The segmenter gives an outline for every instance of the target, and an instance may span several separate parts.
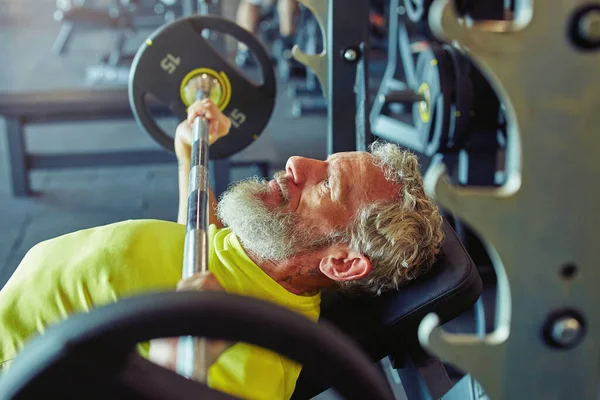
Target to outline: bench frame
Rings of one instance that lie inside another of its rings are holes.
[[[0,95],[0,115],[4,115],[12,194],[17,197],[32,196],[29,174],[32,170],[44,170],[98,166],[124,166],[175,163],[176,159],[173,154],[162,150],[140,150],[43,154],[29,152],[25,143],[26,125],[59,122],[77,122],[107,120],[132,119],[133,115],[129,105],[126,89],[110,89],[106,90],[91,89],[85,90],[55,92],[8,94]],[[269,163],[265,161],[240,161],[212,160],[210,169],[212,187],[218,197],[225,189],[230,181],[230,168],[256,166],[263,177],[269,176]],[[150,102],[149,107],[155,118],[173,116],[166,107]],[[94,100],[88,102],[84,99]]]

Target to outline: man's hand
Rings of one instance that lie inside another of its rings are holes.
[[[178,338],[163,338],[151,340],[149,359],[154,362],[164,367],[174,370],[176,369],[176,359],[178,342]],[[216,278],[211,272],[199,272],[188,278],[180,280],[177,285],[177,291],[195,290],[198,291],[225,291]],[[208,340],[209,345],[208,347],[209,365],[213,364],[223,351],[228,349],[233,343],[220,340]]]
[[[175,150],[178,160],[189,163],[191,155],[192,133],[193,124],[196,117],[205,117],[209,122],[209,144],[213,143],[220,138],[228,134],[231,127],[231,122],[228,117],[224,115],[210,99],[206,99],[201,101],[197,101],[188,107],[188,115],[187,119],[181,122],[177,128],[175,138]]]
[[[177,286],[177,291],[195,290],[200,291],[219,291],[223,292],[225,291],[212,272],[198,272],[188,278],[180,280]],[[221,354],[230,347],[233,343],[221,340],[216,340],[208,340],[209,345],[208,350],[209,364],[212,365]]]
[[[210,272],[199,272],[194,274],[190,277],[185,279],[180,280],[177,285],[177,291],[193,290],[202,291],[224,291],[223,287],[220,284],[214,275]]]
[[[176,131],[174,145],[179,167],[178,177],[179,195],[177,222],[181,224],[186,224],[187,220],[188,206],[188,200],[189,178],[191,159],[191,146],[193,138],[192,130],[194,121],[197,116],[203,116],[209,120],[209,140],[210,144],[214,143],[218,139],[228,134],[231,126],[231,122],[218,108],[210,99],[194,102],[188,109],[188,118],[184,121],[180,123]],[[212,189],[209,192],[209,223],[214,224],[220,229],[222,226],[215,213],[216,205],[216,199]]]

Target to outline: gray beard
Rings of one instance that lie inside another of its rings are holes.
[[[272,209],[264,204],[262,197],[270,192],[270,188],[267,182],[258,178],[252,178],[237,183],[229,188],[222,196],[219,202],[217,211],[220,221],[229,228],[238,238],[245,249],[266,260],[280,261],[287,259],[307,249],[307,245],[312,241],[308,229],[301,229],[297,215],[285,209],[285,204]]]

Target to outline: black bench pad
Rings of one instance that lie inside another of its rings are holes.
[[[361,348],[376,362],[389,354],[401,358],[416,342],[417,328],[424,316],[430,313],[436,313],[444,323],[456,317],[471,307],[480,296],[483,286],[475,265],[450,226],[446,221],[443,226],[445,238],[441,253],[431,270],[426,276],[393,292],[389,292],[377,297],[367,296],[352,298],[330,291],[323,294],[321,309],[321,319],[330,322],[354,339]],[[309,370],[302,370],[293,399],[307,399],[317,394],[326,388],[315,382]]]

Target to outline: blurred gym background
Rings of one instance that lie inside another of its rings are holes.
[[[0,65],[0,94],[3,104],[9,104],[21,94],[35,92],[50,93],[50,97],[59,98],[66,92],[100,91],[126,87],[128,66],[132,56],[145,38],[160,25],[185,14],[185,2],[150,0],[0,0],[0,53],[3,61]],[[73,231],[126,219],[149,218],[175,220],[177,203],[176,162],[127,166],[62,168],[30,171],[31,195],[18,197],[13,194],[8,146],[5,137],[5,124],[0,124],[0,225],[0,288],[5,283],[29,248],[40,241]],[[231,159],[235,160],[267,162],[271,173],[283,167],[288,157],[298,155],[322,159],[326,157],[326,115],[323,109],[303,110],[290,92],[294,87],[312,85],[306,74],[286,73],[274,59],[280,77],[276,107],[270,123],[258,141]],[[119,120],[104,119],[99,121],[58,122],[27,125],[25,129],[25,145],[29,152],[49,155],[70,152],[160,149],[158,145],[136,125],[133,119]],[[277,9],[267,6],[262,9],[259,36],[270,50],[277,44]],[[224,0],[197,12],[218,13],[227,18],[235,19],[239,0]],[[230,178],[235,179],[256,174],[254,168],[232,168]],[[313,40],[311,47],[320,44],[320,32],[308,23]],[[225,40],[225,49],[234,60],[238,46]],[[167,119],[163,122],[174,131],[177,120]],[[305,98],[321,100],[320,92]]]
[[[175,221],[177,212],[177,167],[174,159],[138,126],[130,115],[126,92],[129,68],[135,52],[151,32],[174,19],[195,12],[238,20],[241,0],[0,0],[0,148],[0,289],[4,285],[26,253],[34,244],[66,233],[123,220],[149,218]],[[493,186],[503,182],[504,123],[500,104],[488,84],[463,56],[435,42],[425,22],[429,0],[371,0],[368,63],[368,91],[371,128],[375,136],[398,142],[419,154],[424,171],[433,157],[442,153],[457,183]],[[282,38],[278,0],[264,0],[256,17],[257,35],[271,54],[278,79],[278,92],[274,113],[258,141],[231,157],[229,177],[221,180],[221,189],[229,182],[269,171],[270,175],[283,168],[288,158],[294,155],[323,159],[328,156],[326,104],[315,76],[291,58],[290,47],[294,42],[308,54],[321,52],[323,44],[318,24],[309,11],[300,6],[294,18],[294,36]],[[477,239],[451,215],[447,216],[472,256],[488,289],[493,288],[495,278],[490,260]],[[256,63],[232,39],[211,35],[212,44],[253,80],[256,76]],[[132,160],[109,166],[99,164],[91,153],[104,152],[106,156],[129,150]],[[56,115],[56,104],[64,104],[71,100],[84,115],[101,118],[72,117],[80,111],[66,109],[64,121],[48,121],[46,113]],[[434,95],[444,98],[443,105],[423,116],[424,86]],[[14,167],[24,147],[29,155],[44,156],[47,168],[33,168],[33,158],[22,159],[26,172]],[[27,107],[34,107],[35,121],[23,118],[6,123],[7,110],[21,109],[17,114],[27,115]],[[24,127],[22,149],[7,139],[16,122]],[[471,330],[491,331],[493,318],[479,318],[482,322]],[[161,118],[161,125],[173,133],[179,121],[174,118]],[[72,165],[58,167],[55,158],[76,154]],[[495,307],[494,290],[485,290],[485,309]],[[473,326],[473,316],[467,313],[456,321],[458,325]],[[107,110],[116,109],[114,119],[109,111],[95,114],[86,108],[100,109],[105,98]],[[140,154],[151,151],[161,154],[155,161],[148,157],[138,163]],[[23,174],[28,175],[28,187],[22,186]],[[354,82],[348,82],[348,92],[352,94]],[[461,112],[470,117],[459,119]]]

